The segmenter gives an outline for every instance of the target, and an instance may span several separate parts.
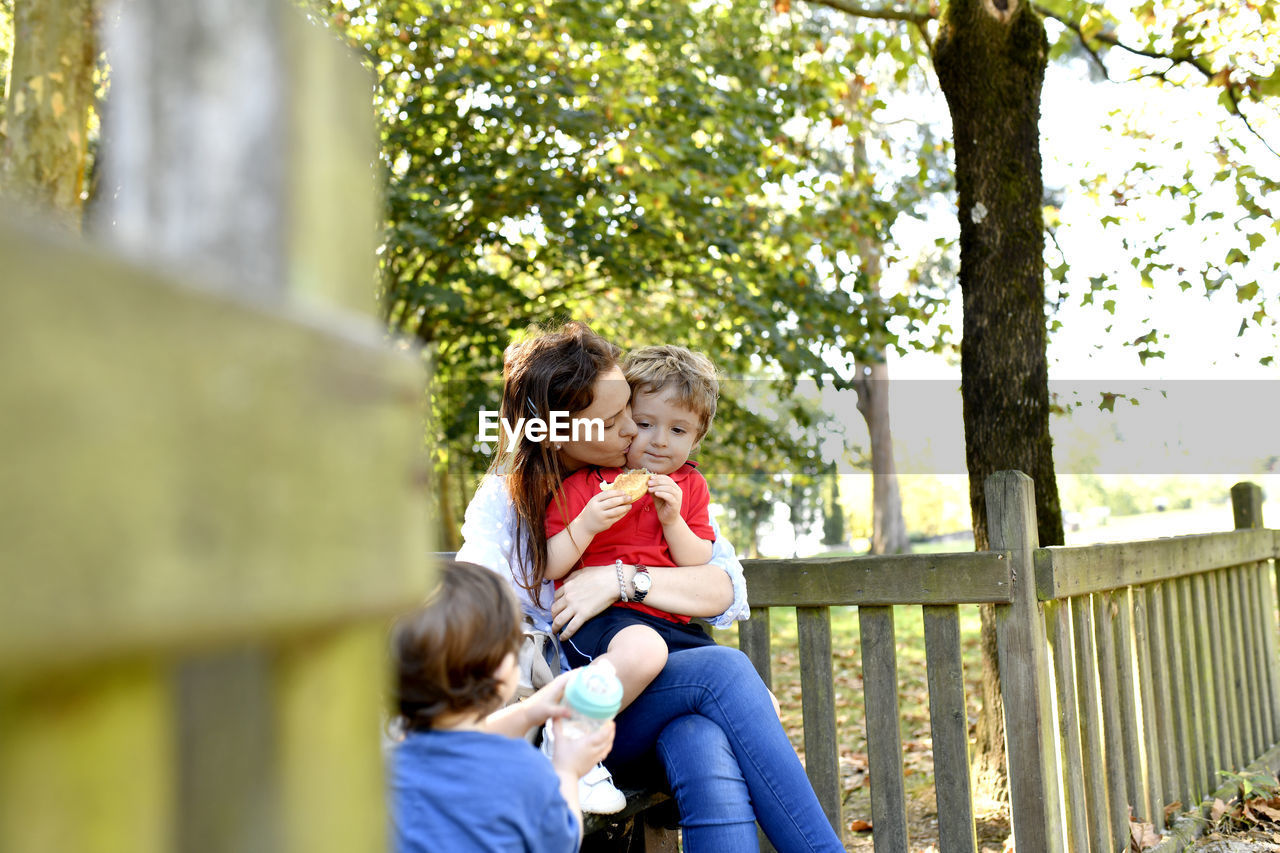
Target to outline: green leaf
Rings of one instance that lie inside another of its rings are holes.
[[[1280,69],[1278,69],[1268,77],[1260,80],[1257,89],[1260,94],[1265,97],[1274,97],[1280,94]],[[1271,5],[1264,2],[1263,7],[1267,8]],[[1274,21],[1274,11],[1271,11],[1272,17]]]

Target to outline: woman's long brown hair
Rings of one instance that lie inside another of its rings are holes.
[[[500,416],[513,425],[521,418],[537,417],[549,422],[552,411],[580,412],[593,404],[595,380],[618,363],[622,350],[595,333],[586,325],[576,321],[509,347],[504,354],[504,384]],[[506,451],[509,438],[504,432],[498,451],[489,471],[504,474],[517,516],[515,556],[520,565],[512,576],[536,601],[547,567],[546,515],[548,502],[557,494],[567,470],[547,442],[532,441],[522,435],[515,451]]]

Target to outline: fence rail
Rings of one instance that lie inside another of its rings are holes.
[[[994,604],[1005,709],[1013,829],[1018,850],[1124,851],[1129,843],[1130,815],[1164,829],[1164,808],[1176,802],[1189,811],[1214,792],[1221,771],[1237,771],[1261,756],[1275,756],[1280,730],[1280,665],[1272,562],[1280,553],[1280,532],[1261,528],[1261,490],[1247,483],[1233,489],[1237,531],[1073,548],[1037,548],[1029,478],[1002,471],[987,482],[989,525],[997,551],[957,554],[744,561],[753,617],[739,626],[740,646],[771,685],[770,609],[796,608],[807,772],[834,827],[842,829],[830,606],[858,607],[875,850],[908,850],[893,605],[922,606],[941,849],[948,851],[976,851],[958,605]]]

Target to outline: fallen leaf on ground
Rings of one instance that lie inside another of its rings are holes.
[[[872,830],[872,822],[860,819],[855,819],[850,824],[850,830],[853,832],[864,832]]]
[[[1152,849],[1160,843],[1162,838],[1155,830],[1153,824],[1131,819],[1129,824],[1131,842],[1130,849],[1138,851],[1144,851]]]

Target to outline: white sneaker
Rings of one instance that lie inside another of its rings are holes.
[[[617,813],[626,806],[626,796],[613,784],[610,772],[602,764],[598,764],[579,780],[579,799],[581,812],[606,815]]]
[[[611,775],[603,764],[598,764],[579,780],[579,804],[582,812],[602,815],[613,814],[622,810],[626,804],[625,795],[613,784]],[[540,750],[550,758],[554,750],[552,729],[549,724],[544,727]]]

